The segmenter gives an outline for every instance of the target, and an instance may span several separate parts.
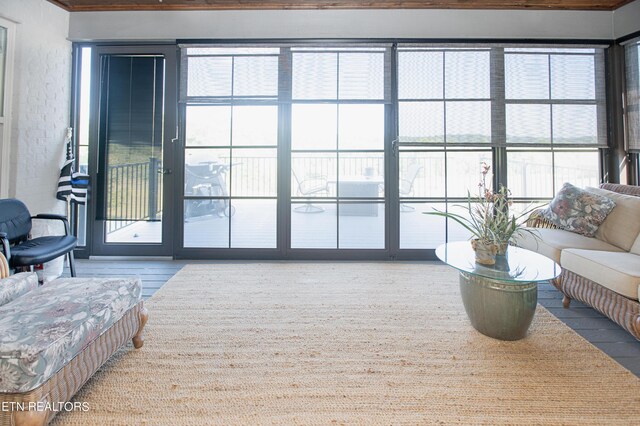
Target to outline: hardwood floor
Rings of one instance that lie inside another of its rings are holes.
[[[619,326],[593,309],[576,301],[572,301],[570,309],[562,308],[562,296],[551,284],[545,283],[539,286],[538,301],[553,314],[587,340],[607,354],[636,375],[640,377],[640,342]],[[77,276],[88,276],[97,277],[137,275],[143,280],[143,298],[148,299],[184,266],[191,263],[248,263],[244,261],[195,261],[173,260],[76,260]]]

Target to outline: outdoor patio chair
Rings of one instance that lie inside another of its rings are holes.
[[[292,175],[297,186],[297,190],[296,192],[298,196],[310,196],[321,193],[328,193],[329,191],[327,178],[323,176],[306,176],[304,179],[300,180],[294,170],[292,168]],[[311,202],[308,202],[303,205],[293,209],[297,212],[304,213],[319,213],[324,211],[323,208],[312,204]]]
[[[40,214],[32,217],[25,204],[16,199],[0,199],[0,240],[3,252],[11,269],[30,267],[48,262],[63,255],[68,255],[71,277],[75,277],[73,250],[77,244],[77,238],[70,235],[69,224],[65,216],[53,214]],[[57,220],[63,223],[65,230],[65,236],[46,236],[29,239],[33,219],[44,220]]]
[[[423,168],[423,166],[418,163],[412,163],[408,166],[404,176],[400,177],[399,187],[399,191],[400,197],[407,196],[411,195],[413,193],[415,180]],[[414,211],[415,207],[404,204],[401,204],[400,209],[401,212],[407,212]]]

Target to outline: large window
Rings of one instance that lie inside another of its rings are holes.
[[[278,70],[279,48],[187,48],[186,59],[188,67],[185,102],[184,198],[184,246],[214,248],[276,248],[277,235],[278,139]]]
[[[233,256],[259,252],[265,256],[315,257],[319,250],[369,250],[381,259],[406,250],[407,256],[422,255],[409,250],[429,250],[446,241],[468,238],[467,230],[443,218],[422,214],[433,210],[450,211],[477,192],[483,167],[490,166],[489,184],[510,187],[516,209],[549,200],[566,180],[580,186],[597,185],[600,179],[601,152],[606,148],[604,49],[593,46],[575,47],[480,44],[307,44],[181,46],[179,103],[180,149],[175,149],[176,158],[157,170],[172,176],[175,216],[181,217],[182,238],[176,238],[174,253],[185,256],[212,253]],[[77,129],[79,167],[88,167],[88,116],[91,48],[80,46]],[[627,115],[630,150],[640,152],[638,138],[638,43],[627,45]],[[79,231],[83,230],[84,209],[80,209]]]
[[[385,48],[356,49],[342,48],[324,48],[320,49],[294,48],[292,52],[291,159],[291,247],[295,249],[385,249],[385,215],[384,192],[385,160],[384,153],[385,131],[385,65],[390,51]]]
[[[626,129],[626,138],[628,142],[628,149],[631,157],[632,183],[640,184],[640,162],[639,158],[640,154],[640,39],[637,38],[629,42],[625,47],[626,81],[625,99],[626,99],[625,109]]]
[[[516,202],[514,208],[519,211],[539,201],[550,199],[564,182],[569,181],[579,186],[597,185],[600,179],[599,149],[606,147],[606,129],[603,61],[603,50],[594,48],[504,47],[469,48],[428,46],[422,48],[403,46],[398,51],[398,79],[400,226],[400,248],[433,248],[444,241],[465,238],[469,235],[454,222],[419,214],[425,211],[456,209],[452,204],[464,202],[468,192],[475,196],[480,181],[483,164],[490,166],[495,186],[502,184],[509,187]]]
[[[447,210],[450,202],[467,196],[467,190],[476,191],[480,177],[480,163],[492,164],[491,88],[490,73],[491,49],[425,48],[404,47],[400,49],[398,55],[399,176],[400,214],[400,249],[434,248],[447,239],[451,240],[466,238],[466,234],[452,222],[447,227],[444,219],[423,215],[422,211]]]
[[[578,186],[596,186],[600,179],[598,147],[606,147],[605,106],[603,76],[603,61],[601,49],[517,48],[507,48],[504,55],[505,76],[507,167],[508,171],[507,182],[514,196],[524,199],[551,198],[564,182],[569,181]]]

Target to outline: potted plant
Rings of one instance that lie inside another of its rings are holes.
[[[510,242],[518,237],[521,233],[526,232],[537,237],[534,230],[524,228],[524,223],[529,214],[537,207],[528,209],[517,216],[511,213],[510,208],[512,202],[509,198],[511,193],[506,187],[502,186],[496,191],[491,190],[486,183],[487,176],[490,170],[490,166],[482,162],[482,178],[478,186],[480,192],[474,198],[468,190],[467,204],[458,204],[453,206],[465,209],[468,214],[464,215],[452,212],[445,212],[437,210],[425,214],[441,216],[454,220],[466,229],[472,234],[471,244],[476,254],[476,262],[485,265],[494,265],[496,261],[496,255],[504,255]]]

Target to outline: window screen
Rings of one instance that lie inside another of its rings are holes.
[[[625,93],[626,103],[626,112],[625,116],[627,125],[627,138],[630,150],[634,152],[640,152],[640,39],[636,39],[625,46],[626,78],[626,89]]]

